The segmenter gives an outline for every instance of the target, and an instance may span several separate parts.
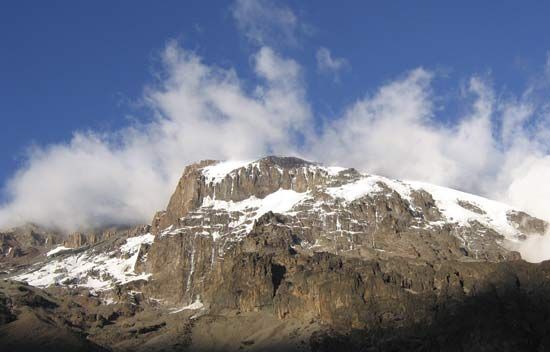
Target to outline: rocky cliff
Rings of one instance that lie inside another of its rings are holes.
[[[364,349],[393,349],[453,350],[446,339],[455,339],[456,350],[472,349],[476,340],[488,349],[501,340],[503,349],[546,346],[545,331],[523,327],[519,332],[507,325],[485,337],[464,334],[457,337],[454,329],[466,329],[467,322],[453,319],[460,317],[462,306],[474,320],[479,302],[489,302],[487,317],[498,317],[506,311],[527,327],[547,321],[544,310],[524,317],[521,310],[548,301],[536,291],[546,292],[548,268],[546,264],[526,264],[515,250],[527,237],[545,234],[548,224],[521,211],[494,201],[446,188],[416,182],[395,180],[338,167],[328,167],[295,158],[268,157],[256,161],[232,162],[203,161],[186,167],[166,210],[156,213],[151,225],[94,237],[72,236],[65,244],[44,254],[34,266],[10,271],[8,276],[48,290],[84,290],[108,307],[128,302],[146,311],[153,309],[163,324],[146,333],[170,340],[154,346],[176,348],[171,338],[191,350],[214,349],[204,341],[205,328],[216,326],[222,330],[235,322],[236,314],[246,314],[248,324],[270,321],[271,326],[294,326],[293,330],[272,338],[274,349],[286,340],[297,343],[284,349],[334,350],[338,347]],[[226,344],[235,349],[267,348],[271,344],[255,340],[251,343]],[[194,326],[174,328],[167,317],[182,315]],[[113,347],[108,338],[98,333],[92,339],[105,347]],[[442,330],[439,324],[450,322],[451,327]],[[502,340],[502,336],[512,336],[510,341]],[[116,347],[123,350],[135,344]]]

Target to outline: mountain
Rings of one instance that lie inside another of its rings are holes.
[[[529,237],[545,234],[549,223],[501,203],[447,188],[416,182],[395,180],[338,167],[329,167],[296,158],[271,156],[255,161],[203,161],[187,166],[165,210],[157,213],[150,224],[128,229],[114,229],[29,243],[21,230],[0,234],[4,283],[0,290],[0,310],[7,317],[0,321],[0,340],[17,347],[17,324],[28,311],[45,315],[67,333],[77,334],[90,350],[97,348],[116,350],[288,350],[299,351],[372,350],[550,350],[549,330],[550,308],[550,263],[532,264],[523,261],[517,249]],[[33,299],[20,299],[21,292],[60,301],[54,305],[34,306]],[[35,248],[31,255],[24,251],[29,247]]]

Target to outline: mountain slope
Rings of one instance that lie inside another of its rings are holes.
[[[9,276],[48,290],[78,290],[90,293],[106,306],[129,302],[146,311],[152,310],[165,325],[154,323],[153,332],[166,348],[173,336],[186,336],[187,348],[200,350],[196,343],[209,326],[197,322],[210,321],[222,331],[236,313],[256,314],[257,321],[284,321],[302,332],[311,323],[315,324],[306,335],[298,334],[309,350],[321,350],[344,334],[354,333],[356,346],[379,344],[361,334],[375,331],[388,337],[406,344],[417,325],[428,326],[452,313],[452,304],[467,304],[480,298],[490,301],[498,296],[498,286],[520,296],[534,285],[545,285],[546,266],[524,263],[513,249],[530,236],[539,236],[547,231],[548,223],[503,204],[454,190],[417,182],[393,180],[338,167],[327,167],[295,158],[269,157],[251,162],[227,162],[203,161],[186,167],[166,210],[156,214],[151,225],[113,235],[76,249],[55,248],[32,266],[16,270]],[[171,317],[182,315],[194,323],[188,327],[174,328]],[[109,339],[97,333],[94,338],[110,347]],[[465,335],[459,344],[466,346],[470,340]],[[253,349],[253,344],[231,345]],[[219,331],[210,336],[227,336]],[[500,307],[490,314],[501,314]],[[113,329],[119,329],[115,319]]]

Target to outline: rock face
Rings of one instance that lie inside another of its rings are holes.
[[[474,350],[478,341],[480,348],[510,350],[544,348],[546,331],[526,328],[518,332],[507,324],[486,335],[492,319],[508,313],[525,326],[548,323],[544,310],[524,318],[518,309],[532,310],[539,300],[545,304],[549,300],[532,294],[533,290],[548,288],[549,265],[525,263],[513,248],[530,236],[538,236],[546,232],[549,224],[511,207],[466,193],[426,184],[394,180],[337,167],[327,167],[296,158],[268,157],[252,162],[229,162],[203,161],[186,167],[166,210],[157,213],[150,226],[93,237],[75,234],[64,242],[66,247],[50,252],[43,264],[11,276],[46,289],[53,286],[90,290],[107,304],[129,300],[136,306],[167,310],[172,313],[193,312],[193,320],[210,322],[184,328],[199,341],[209,326],[235,321],[231,312],[295,324],[308,333],[306,350],[399,350],[404,349],[441,350],[452,345],[457,350]],[[460,319],[462,306],[469,317],[479,322],[470,335],[455,333],[468,328],[468,320]],[[153,324],[156,338],[174,331],[167,322]],[[476,310],[489,304],[486,317],[476,318]],[[248,337],[239,348],[254,349]],[[94,338],[111,347],[105,337],[99,334]]]
[[[307,167],[314,165],[308,162],[297,158],[277,157],[272,156],[250,163],[233,162],[221,163],[209,160],[200,162],[186,167],[175,191],[170,200],[166,211],[157,213],[153,221],[155,233],[172,225],[177,226],[179,220],[184,217],[191,211],[200,208],[205,198],[237,202],[252,197],[263,198],[279,189],[303,192],[313,188],[321,179],[314,169]]]
[[[27,225],[0,232],[0,263],[2,263],[2,269],[5,270],[10,267],[18,265],[22,262],[31,260],[42,253],[46,250],[60,244],[63,240],[63,235],[57,232],[47,230],[32,224]]]
[[[85,233],[81,232],[77,232],[69,234],[65,240],[63,241],[63,245],[70,248],[78,248],[84,246],[92,246],[101,242],[109,239],[115,237],[134,235],[139,232],[139,228],[115,227],[105,228],[99,231],[90,231]]]
[[[303,266],[321,253],[334,255],[339,260],[414,262],[417,267],[440,261],[477,262],[493,262],[520,259],[519,254],[508,249],[506,242],[518,241],[536,230],[544,230],[548,224],[501,204],[459,192],[429,185],[391,180],[377,176],[363,175],[353,169],[325,167],[294,158],[268,157],[255,162],[229,163],[201,162],[187,167],[165,211],[158,213],[152,223],[156,239],[149,253],[146,270],[152,273],[153,281],[148,287],[149,293],[175,303],[190,303],[199,297],[221,307],[227,304],[240,309],[256,309],[272,301],[283,279],[288,280],[292,274],[291,268]],[[226,283],[227,278],[243,275],[244,284],[253,291],[233,288],[242,295],[224,298],[220,304],[220,288],[227,289],[236,283]],[[285,270],[276,286],[273,282],[272,270],[275,266]]]

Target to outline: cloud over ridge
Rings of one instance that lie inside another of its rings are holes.
[[[306,129],[311,116],[301,81],[301,69],[295,61],[279,57],[272,49],[263,46],[253,57],[254,70],[261,83],[253,91],[245,92],[234,70],[205,65],[197,55],[170,42],[162,54],[164,79],[154,86],[146,89],[143,100],[153,113],[151,122],[133,125],[110,134],[99,134],[93,131],[75,133],[69,142],[30,150],[26,163],[7,184],[5,188],[9,201],[0,208],[0,227],[32,222],[71,231],[113,224],[149,223],[154,211],[164,207],[185,165],[199,159],[214,158],[222,159],[259,157],[268,153],[292,154],[301,132]]]
[[[185,165],[200,159],[232,159],[255,158],[270,154],[291,154],[330,164],[354,167],[366,172],[404,179],[414,179],[457,188],[486,196],[514,205],[550,220],[550,153],[548,114],[529,89],[520,97],[501,97],[483,77],[471,77],[464,91],[467,112],[447,124],[438,119],[438,94],[433,89],[434,72],[423,68],[413,69],[346,107],[341,116],[335,116],[319,129],[314,129],[315,117],[303,78],[303,68],[295,60],[282,56],[270,46],[259,45],[250,62],[257,80],[252,88],[243,82],[236,71],[207,64],[195,53],[171,41],[162,53],[162,79],[145,89],[143,101],[153,114],[151,119],[111,133],[76,132],[68,142],[31,150],[24,165],[5,186],[8,202],[0,206],[0,228],[31,222],[68,231],[73,231],[114,224],[148,223],[156,211],[164,207]]]

